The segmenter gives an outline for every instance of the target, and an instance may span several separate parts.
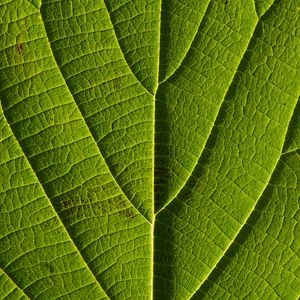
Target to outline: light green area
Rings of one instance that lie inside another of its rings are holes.
[[[0,292],[1,300],[13,293],[17,297],[22,294],[20,290],[30,298],[41,297],[53,299],[64,296],[83,297],[88,294],[98,299],[106,299],[105,294],[86,264],[73,242],[70,238],[52,206],[13,134],[1,110],[0,112],[0,131],[1,135],[0,150],[1,179],[0,200],[1,217],[0,222],[0,251],[2,274],[0,282],[3,287],[3,293]]]
[[[27,1],[10,1],[1,9],[2,23],[0,33],[5,40],[7,46],[0,51],[0,77],[2,81],[0,95],[3,109],[7,122],[2,118],[2,122],[9,124],[31,166],[30,174],[35,174],[70,236],[67,240],[76,246],[86,264],[84,272],[93,273],[100,285],[110,297],[127,298],[138,293],[142,296],[149,297],[150,275],[150,226],[148,222],[129,201],[113,176],[101,154],[99,147],[93,137],[55,61],[43,23],[41,14]],[[1,261],[6,260],[1,267],[10,275],[16,267],[7,271],[7,266],[12,260],[16,266],[22,251],[37,250],[30,254],[32,259],[42,253],[41,261],[51,262],[58,267],[56,271],[71,276],[64,268],[64,260],[61,256],[70,252],[55,233],[57,225],[55,219],[50,220],[53,224],[43,227],[34,235],[31,229],[32,225],[24,220],[24,228],[29,227],[29,236],[24,239],[31,242],[28,250],[21,245],[19,251],[10,249],[10,243],[18,245],[18,239],[11,237],[3,224],[9,223],[11,228],[18,219],[12,219],[11,208],[4,209],[7,215],[0,227],[4,231],[1,235],[6,242],[0,243],[3,247]],[[24,276],[20,271],[18,284],[23,290],[32,281],[32,293],[36,294],[38,289],[47,296],[48,288],[38,286],[47,283],[58,293],[71,293],[75,286],[79,288],[78,283],[72,279],[66,280],[67,284],[54,284],[45,280],[36,281],[28,275],[29,271],[34,272],[33,276],[38,276],[38,272],[23,267]],[[11,189],[8,185],[2,191],[2,203],[6,203],[8,198],[13,204],[19,199],[18,191],[11,195],[4,191]],[[21,169],[13,166],[9,168],[1,167],[2,177],[9,179],[9,174]],[[49,232],[60,247],[56,250],[46,246],[51,243],[43,233]],[[36,209],[42,211],[33,216],[51,218],[42,210],[44,205],[38,200]],[[23,187],[22,177],[29,175],[15,175],[12,180]],[[70,257],[71,263],[65,262],[66,267],[80,269],[74,259]],[[31,211],[25,209],[18,212],[20,216],[32,218]],[[78,280],[84,280],[81,285],[88,287],[84,276],[77,276]],[[8,145],[3,147],[10,153],[11,149]],[[30,196],[26,196],[25,200],[32,200]],[[41,268],[40,273],[45,276],[45,272]],[[40,196],[33,191],[33,197]],[[22,231],[17,231],[19,235],[23,236]],[[44,259],[44,255],[51,256]],[[26,261],[30,258],[22,257]],[[98,298],[97,294],[91,297]]]
[[[9,300],[24,300],[29,299],[14,283],[3,271],[4,270],[0,269],[0,283],[1,299]]]
[[[157,87],[158,81],[159,63],[158,65],[159,54],[160,32],[160,17],[161,1],[155,0],[142,1],[140,0],[121,0],[113,1],[109,0],[99,1],[100,2],[105,3],[107,9],[121,50],[130,68],[136,77],[141,83],[150,93],[154,94]],[[101,19],[102,21],[103,16],[102,14]]]
[[[299,162],[300,132],[298,99],[300,94],[300,8],[298,0],[272,1],[213,0],[209,1],[147,0],[2,0],[0,7],[0,299],[179,299],[276,299],[297,300],[300,293]]]
[[[160,82],[165,80],[172,75],[181,64],[191,47],[199,29],[200,24],[203,19],[206,10],[210,1],[206,0],[201,1],[195,0],[182,1],[174,0],[169,0],[167,1],[161,1],[161,25],[160,48],[160,70],[159,78]]]
[[[49,1],[45,0],[41,8],[42,15],[50,44],[55,58],[69,89],[89,128],[115,179],[138,210],[149,220],[153,217],[152,204],[152,152],[153,136],[152,132],[153,124],[153,97],[137,80],[127,63],[119,46],[109,14],[103,1],[72,1],[72,6],[70,1]],[[121,8],[127,11],[126,5]]]

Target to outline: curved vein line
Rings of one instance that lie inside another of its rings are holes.
[[[194,43],[197,36],[199,32],[199,30],[202,24],[209,7],[210,3],[211,5],[211,0],[209,0],[207,4],[203,13],[202,18],[199,23],[197,30],[196,30],[194,35],[191,40],[190,44],[187,48],[186,51],[178,65],[175,69],[174,71],[161,81],[159,83],[161,84],[171,78],[183,64],[183,63],[186,59],[187,56],[190,51],[193,44]]]
[[[207,134],[207,139],[205,144],[201,150],[199,157],[192,170],[189,177],[186,180],[173,198],[168,201],[158,210],[156,214],[158,214],[161,212],[175,200],[184,188],[194,172],[202,157],[210,136],[214,128],[215,123],[219,115],[221,107],[222,107],[225,100],[228,92],[230,88],[235,80],[239,67],[241,63],[244,58],[247,51],[251,42],[255,37],[254,38],[254,33],[258,25],[261,21],[263,16],[274,6],[274,1],[272,4],[257,21],[257,22],[252,30],[252,34],[245,49],[244,53],[241,58],[239,64],[236,69],[234,73],[231,81],[228,86],[227,90],[225,92],[223,100],[220,104],[218,108],[218,110],[214,119],[208,135]],[[296,106],[295,105],[294,112],[296,108]],[[288,129],[287,127],[286,134]],[[254,8],[255,10],[255,5]]]
[[[26,1],[29,2],[35,9],[39,10],[41,8],[39,7],[33,2],[29,0]]]
[[[275,0],[271,0],[271,1],[272,2],[268,3],[268,7],[261,15],[258,10],[257,0],[253,0],[256,14],[259,18],[263,17],[269,9],[270,9],[273,4],[274,4]]]
[[[239,67],[248,49],[248,47],[253,38],[253,34],[259,22],[258,21],[253,29],[252,35],[250,39],[240,60],[239,64],[236,69],[229,84],[227,89],[224,93],[223,101],[220,102],[218,109],[214,118],[213,123],[207,136],[206,141],[202,148],[200,152],[199,157],[190,173],[190,174],[182,185],[177,192],[175,196],[165,203],[156,213],[156,215],[160,213],[175,200],[185,187],[195,171],[195,170],[202,158],[204,150],[205,149],[212,132],[215,126],[216,121],[219,115],[221,108],[223,105],[226,98],[227,94],[230,89],[230,88],[235,80]]]
[[[110,299],[107,294],[106,292],[97,279],[95,275],[91,269],[88,265],[87,261],[85,260],[76,244],[71,237],[64,224],[56,210],[53,205],[50,199],[36,173],[34,169],[26,155],[13,130],[10,124],[5,116],[5,111],[6,110],[2,109],[1,102],[0,103],[0,111],[3,111],[3,117],[8,125],[12,134],[15,138],[16,142],[23,154],[24,159],[25,159],[27,164],[29,165],[31,170],[34,175],[36,182],[42,190],[46,198],[49,202],[51,207],[55,214],[61,226],[65,232],[79,256],[82,260],[86,266],[87,269],[90,273],[103,292],[107,297],[109,299]]]
[[[282,154],[282,156],[292,154],[290,153],[298,152],[300,149],[300,148],[294,148],[296,149],[292,149],[285,152],[282,152],[281,156]]]
[[[52,44],[50,41],[45,25],[43,15],[40,11],[40,13],[43,23],[43,27],[46,35],[45,38],[47,38],[48,43],[51,50],[52,56],[63,81],[70,95],[77,107],[83,121],[91,136],[92,137],[95,144],[98,149],[99,153],[103,160],[110,176],[125,198],[145,221],[151,224],[151,220],[148,220],[146,216],[132,203],[123,190],[120,185],[116,180],[100,148],[100,147],[96,141],[94,136],[83,115],[81,110],[78,105],[69,87],[58,63],[54,54],[53,47],[52,49]]]
[[[191,299],[194,294],[199,290],[204,283],[208,280],[209,276],[215,269],[221,260],[228,251],[233,244],[235,242],[238,235],[245,226],[248,220],[251,216],[255,210],[266,189],[270,184],[270,182],[272,179],[273,174],[277,167],[280,160],[281,160],[282,156],[287,155],[291,153],[295,152],[299,149],[296,149],[296,150],[280,154],[270,173],[269,177],[264,187],[259,195],[255,204],[249,212],[245,220],[241,225],[239,230],[232,239],[232,240],[223,252],[223,253],[216,262],[214,266],[212,267],[210,271],[200,284],[198,288],[193,293],[190,298]],[[297,104],[296,102],[292,113],[291,114],[291,119],[285,131],[285,136],[286,136],[289,129],[289,126],[292,120],[292,117],[296,110]],[[284,142],[281,148],[281,152],[284,146]]]
[[[236,240],[242,229],[246,226],[249,219],[253,214],[261,199],[265,191],[270,184],[270,182],[272,179],[274,172],[276,169],[280,160],[281,160],[282,156],[297,151],[297,150],[288,153],[279,155],[279,157],[274,165],[269,177],[256,202],[256,203],[250,211],[246,217],[240,228],[232,239],[232,240],[227,246],[223,253],[219,258],[214,265],[200,284],[199,286],[191,295],[189,299],[191,299],[204,284],[205,282],[209,280],[209,277],[219,264],[226,253],[228,253]]]
[[[25,297],[28,297],[26,298],[30,299],[29,295],[23,290],[11,276],[1,267],[0,266],[0,271],[2,271],[5,276],[7,276],[8,279],[15,285],[17,289],[23,293]]]
[[[207,4],[201,20],[193,38],[191,41],[190,45],[187,49],[185,54],[175,70],[168,76],[166,78],[159,82],[161,84],[171,78],[183,64],[196,38],[200,28],[202,24],[209,7],[210,3],[211,5],[211,0],[207,3]],[[258,21],[264,16],[274,3],[274,1],[273,1],[265,12],[259,16],[258,13],[257,9],[256,0],[254,0],[254,3],[253,3],[255,10],[255,14],[257,15],[258,19]]]
[[[103,0],[103,2],[105,6],[113,31],[115,37],[120,50],[121,54],[129,69],[132,74],[140,85],[144,88],[146,92],[152,96],[154,96],[154,94],[149,90],[146,87],[137,77],[133,71],[131,67],[126,58],[122,48],[119,42],[118,36],[117,36],[114,24],[111,18],[106,1],[108,0]]]

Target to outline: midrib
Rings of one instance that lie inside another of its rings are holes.
[[[151,271],[150,295],[150,299],[153,300],[154,298],[154,256],[155,246],[154,241],[155,219],[156,214],[155,213],[155,165],[155,161],[156,130],[155,132],[156,124],[156,98],[158,89],[160,84],[159,81],[160,68],[161,44],[161,32],[162,10],[162,1],[164,0],[159,0],[160,9],[158,14],[160,15],[158,29],[158,35],[157,45],[158,43],[157,52],[157,66],[156,83],[156,87],[154,91],[153,100],[153,124],[152,131],[153,129],[152,144],[152,211],[151,234],[151,268],[150,273]]]

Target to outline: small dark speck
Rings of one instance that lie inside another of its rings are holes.
[[[44,264],[46,269],[52,274],[52,272],[53,274],[55,270],[52,264],[48,262],[45,262]]]
[[[23,44],[16,44],[16,49],[19,54],[22,55],[23,51],[24,51],[24,47]]]

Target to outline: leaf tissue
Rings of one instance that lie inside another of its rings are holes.
[[[175,299],[276,299],[297,300],[300,294],[300,185],[300,108],[298,102],[300,91],[300,0],[98,0],[0,0],[0,295],[0,299]]]

